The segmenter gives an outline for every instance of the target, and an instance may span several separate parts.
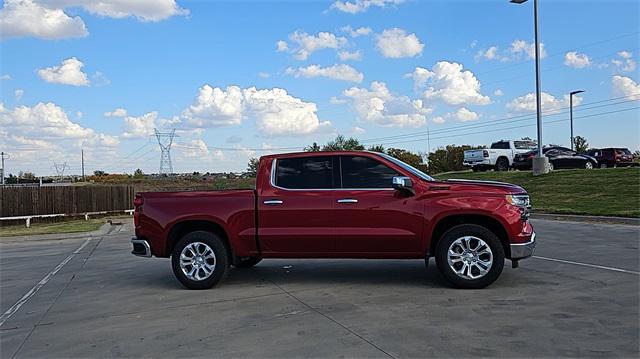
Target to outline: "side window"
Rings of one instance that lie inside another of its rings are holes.
[[[359,156],[340,156],[341,170],[342,188],[391,188],[393,176],[400,176],[399,173],[378,161],[367,157]]]
[[[288,189],[332,189],[332,156],[317,156],[313,157],[292,158],[278,159],[276,163],[276,185]]]
[[[510,146],[509,142],[504,141],[500,141],[498,142],[492,143],[491,148],[492,149],[509,149],[510,147]]]

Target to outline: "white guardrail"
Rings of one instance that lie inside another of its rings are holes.
[[[64,217],[73,217],[84,216],[85,220],[89,220],[89,216],[96,215],[100,215],[114,213],[128,213],[129,215],[133,215],[134,209],[128,209],[130,210],[112,211],[87,212],[72,214],[56,214],[34,215],[19,216],[7,217],[0,217],[0,221],[25,220],[25,224],[28,229],[31,224],[31,220],[35,218],[41,218]]]

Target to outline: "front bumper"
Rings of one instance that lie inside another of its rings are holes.
[[[517,260],[524,259],[532,256],[534,252],[536,244],[535,240],[536,236],[535,231],[531,236],[530,241],[525,243],[511,244],[510,246],[511,260]]]
[[[151,248],[148,242],[145,240],[133,237],[135,238],[130,239],[133,246],[133,249],[131,253],[137,256],[146,257],[151,257],[152,255]]]

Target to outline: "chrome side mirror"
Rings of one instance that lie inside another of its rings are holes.
[[[416,194],[415,193],[412,187],[412,182],[410,178],[408,177],[403,177],[397,176],[392,178],[392,187],[397,190],[400,191],[412,194]]]

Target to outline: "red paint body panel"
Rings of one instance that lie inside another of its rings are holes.
[[[374,153],[345,151],[284,154],[261,157],[256,183],[256,190],[217,191],[203,192],[141,193],[144,204],[138,208],[135,217],[136,236],[147,240],[155,256],[166,257],[170,255],[171,231],[178,224],[188,221],[207,221],[215,224],[223,230],[234,254],[240,256],[261,256],[267,258],[422,258],[429,249],[432,240],[431,235],[439,221],[453,215],[478,215],[492,218],[500,223],[507,234],[509,243],[524,243],[530,241],[533,230],[529,222],[522,219],[521,209],[508,203],[505,195],[526,193],[521,187],[502,183],[466,181],[426,181],[388,160]],[[338,156],[355,154],[375,159],[412,180],[414,196],[391,189],[351,189],[293,190],[280,188],[272,184],[271,172],[275,159],[311,156]],[[337,203],[341,199],[356,199],[358,203]],[[283,201],[278,204],[265,204],[264,201]]]

